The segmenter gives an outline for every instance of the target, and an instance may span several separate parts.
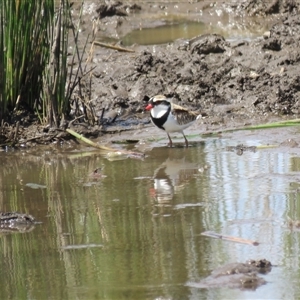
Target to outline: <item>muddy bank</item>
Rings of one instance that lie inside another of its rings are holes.
[[[299,78],[298,74],[299,52],[298,47],[300,31],[300,20],[298,11],[294,3],[275,1],[273,6],[269,5],[255,5],[250,0],[247,5],[239,5],[234,13],[265,14],[277,13],[281,20],[274,24],[264,36],[251,41],[242,40],[234,41],[225,40],[222,36],[211,34],[201,36],[188,41],[179,40],[167,45],[158,45],[149,47],[139,46],[131,47],[136,51],[134,54],[114,53],[110,50],[99,49],[96,73],[99,78],[95,80],[94,89],[97,110],[104,108],[120,108],[123,112],[141,113],[146,102],[150,97],[156,94],[165,94],[181,105],[187,105],[195,109],[200,109],[206,112],[208,116],[205,122],[212,124],[221,124],[227,126],[228,122],[233,123],[251,123],[266,120],[271,117],[281,117],[299,114]],[[122,113],[118,120],[122,119]]]
[[[250,260],[245,263],[230,263],[226,265],[220,267],[212,272],[211,275],[204,279],[199,283],[188,283],[187,286],[192,286],[198,288],[218,288],[226,286],[230,288],[249,289],[254,290],[267,282],[261,277],[257,275],[261,274],[266,274],[270,272],[272,268],[272,264],[264,258],[259,260]]]
[[[117,41],[129,31],[140,26],[157,26],[165,23],[165,19],[141,18],[145,12],[156,14],[186,13],[192,19],[201,17],[201,22],[208,22],[209,16],[213,16],[215,21],[226,18],[229,24],[239,19],[249,26],[254,22],[262,27],[266,22],[274,24],[262,35],[255,39],[225,39],[221,34],[207,34],[188,40],[181,39],[167,44],[148,46],[134,45],[129,48],[135,52],[120,52],[112,49],[94,46],[92,58],[88,64],[92,70],[92,83],[90,87],[83,81],[83,86],[90,94],[90,106],[93,111],[92,121],[78,118],[79,112],[73,109],[69,117],[59,130],[34,124],[37,120],[34,116],[30,117],[25,113],[13,118],[15,124],[1,125],[0,144],[5,145],[13,140],[14,144],[26,146],[41,143],[62,142],[69,138],[64,129],[68,127],[88,136],[98,137],[106,133],[112,133],[150,126],[148,114],[144,113],[144,108],[149,98],[157,94],[165,94],[179,104],[203,112],[206,116],[202,121],[201,132],[267,122],[285,118],[289,119],[299,117],[300,111],[300,76],[298,71],[300,60],[300,18],[299,5],[296,1],[276,0],[263,5],[249,0],[239,4],[209,5],[190,3],[184,8],[170,4],[157,5],[137,2],[101,1],[97,4],[87,1],[82,40],[91,32],[92,24],[96,24],[96,39],[103,35]],[[74,97],[78,97],[78,91],[74,91]]]
[[[4,234],[18,232],[28,232],[34,229],[34,228],[36,224],[40,224],[40,222],[37,222],[33,216],[26,214],[15,212],[0,212],[0,233]]]

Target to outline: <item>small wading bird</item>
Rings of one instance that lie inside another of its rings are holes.
[[[148,105],[144,108],[150,112],[151,118],[153,124],[159,128],[166,131],[169,139],[169,146],[172,147],[172,141],[169,133],[174,132],[181,132],[185,140],[186,147],[188,147],[188,140],[184,134],[183,130],[192,125],[201,115],[195,112],[190,111],[187,109],[173,103],[167,98],[163,95],[156,95],[149,100]]]

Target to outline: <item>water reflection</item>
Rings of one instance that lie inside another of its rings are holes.
[[[0,241],[3,265],[0,271],[0,287],[3,299],[159,299],[207,299],[280,297],[297,298],[300,294],[300,287],[291,283],[299,281],[299,232],[285,225],[287,215],[293,220],[299,219],[299,180],[298,155],[277,149],[260,150],[255,153],[247,152],[240,156],[226,150],[226,146],[232,145],[232,140],[218,139],[208,139],[195,147],[169,149],[165,147],[153,149],[144,161],[130,159],[110,162],[97,152],[48,150],[0,154],[0,207],[2,211],[19,211],[33,215],[38,220],[44,222],[26,234],[3,235]],[[187,286],[187,282],[197,283],[209,275],[210,271],[226,263],[266,257],[277,268],[263,278],[268,282],[254,292],[218,288],[210,290]],[[203,237],[200,233],[207,230],[259,241],[261,245],[253,247]],[[89,175],[101,166],[101,176],[94,178]],[[46,188],[32,189],[27,183],[32,183]],[[205,170],[207,164],[210,168]]]
[[[153,182],[153,189],[150,194],[156,199],[158,203],[163,204],[168,204],[173,198],[175,193],[177,193],[188,185],[190,180],[194,178],[202,172],[204,168],[196,163],[190,162],[186,160],[185,155],[181,158],[175,158],[170,156],[154,171]]]
[[[5,234],[18,233],[24,233],[32,231],[35,227],[35,225],[31,224],[15,224],[13,225],[8,225],[10,226],[5,225],[5,226],[0,225],[0,233],[1,235]]]

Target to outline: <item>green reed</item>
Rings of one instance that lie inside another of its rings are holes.
[[[50,55],[49,38],[49,31],[54,15],[54,0],[38,0],[34,1],[26,0],[1,0],[2,4],[0,8],[0,28],[1,32],[0,39],[0,67],[1,79],[0,94],[1,118],[5,117],[7,113],[21,106],[29,109],[33,109],[35,104],[40,100],[40,94],[43,84],[43,72]]]
[[[70,109],[70,98],[75,85],[74,81],[78,85],[77,74],[71,81],[72,67],[68,68],[68,54],[69,32],[74,36],[73,45],[75,50],[71,58],[72,62],[78,54],[76,43],[76,32],[73,25],[69,0],[60,0],[58,8],[58,1],[52,0],[1,0],[0,13],[0,120],[6,119],[13,113],[17,114],[21,110],[36,113],[42,123],[58,126]]]

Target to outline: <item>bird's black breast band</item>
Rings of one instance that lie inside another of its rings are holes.
[[[155,125],[161,129],[166,130],[163,127],[164,123],[166,122],[170,112],[171,112],[171,106],[169,106],[169,107],[165,114],[160,117],[161,118],[156,118],[152,117],[152,114],[151,117],[152,121]]]

